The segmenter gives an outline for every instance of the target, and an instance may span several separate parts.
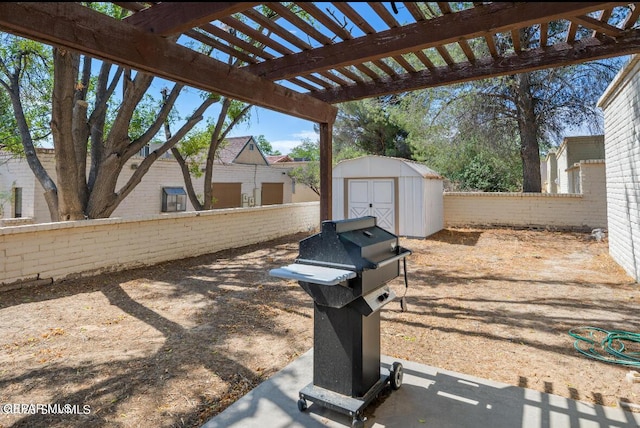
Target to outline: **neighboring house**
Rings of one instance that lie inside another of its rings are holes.
[[[640,55],[634,55],[620,71],[597,103],[604,113],[606,172],[606,187],[608,218],[608,234],[609,252],[613,259],[625,269],[636,281],[640,281],[640,198]]]
[[[226,138],[216,153],[216,161],[223,164],[242,164],[261,165],[265,166],[269,164],[265,156],[252,136],[244,136],[240,137],[230,137]]]
[[[308,160],[299,158],[292,158],[288,155],[277,155],[273,156],[266,156],[267,160],[272,167],[281,169],[287,172],[299,167],[304,167],[308,162]],[[292,178],[292,202],[302,202],[319,201],[320,199],[319,195],[308,186],[297,182]]]
[[[556,149],[550,151],[547,155],[541,168],[543,183],[543,192],[550,193],[581,193],[580,184],[581,163],[588,162],[594,164],[602,164],[603,169],[605,163],[604,140],[604,135],[593,135],[591,136],[581,136],[565,137],[561,145]]]
[[[270,178],[256,179],[247,178],[241,179],[233,179],[227,174],[217,174],[214,166],[213,186],[214,208],[228,208],[246,206],[280,204],[291,201],[290,195],[291,179],[285,174],[280,173],[281,177],[275,178],[272,173]],[[226,138],[216,155],[216,163],[222,165],[244,165],[251,166],[255,172],[273,170],[256,142],[252,136]],[[289,185],[285,190],[285,183]],[[285,200],[285,194],[288,196]]]
[[[212,185],[214,200],[214,208],[227,208],[288,203],[292,202],[292,179],[281,169],[270,167],[252,137],[227,138],[228,142],[221,150],[214,164]],[[181,170],[176,160],[167,156],[156,160],[142,180],[117,208],[111,217],[124,217],[145,216],[175,211],[190,211],[194,209],[187,196]],[[43,194],[43,190],[24,159],[13,159],[6,155],[0,154],[0,185],[1,225],[11,225],[29,223],[45,223],[50,221],[50,216]],[[38,149],[39,159],[55,181],[55,164],[53,149]],[[122,186],[138,166],[145,153],[141,154],[130,159],[123,169],[118,181],[118,187]],[[204,187],[203,177],[193,179],[196,193],[201,194]]]
[[[266,156],[268,163],[272,165],[275,164],[281,164],[289,162],[293,162],[293,159],[288,155],[273,155],[269,156]]]

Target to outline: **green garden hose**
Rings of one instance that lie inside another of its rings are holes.
[[[610,363],[638,367],[640,367],[640,352],[636,351],[631,351],[630,346],[635,343],[640,344],[640,334],[631,332],[617,330],[609,331],[596,327],[586,326],[569,330],[569,335],[575,338],[574,347],[582,354],[597,360]],[[640,349],[637,345],[635,349]]]

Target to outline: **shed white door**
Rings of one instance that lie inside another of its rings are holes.
[[[349,179],[348,183],[348,218],[355,218],[370,215],[377,218],[377,225],[392,233],[395,233],[395,188],[393,179]]]

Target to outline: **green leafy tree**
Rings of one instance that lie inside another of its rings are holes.
[[[289,171],[289,176],[298,182],[307,186],[313,190],[318,195],[320,195],[320,155],[319,142],[306,138],[301,141],[301,143],[290,151],[289,156],[296,159],[304,159],[306,163]]]
[[[256,139],[258,145],[263,154],[270,156],[275,156],[283,154],[278,150],[274,150],[271,144],[266,138],[264,135],[259,135]]]
[[[316,139],[316,142],[309,138],[304,138],[300,144],[292,149],[289,154],[290,157],[304,159],[308,161],[320,161],[320,156],[319,143]]]
[[[540,70],[492,79],[471,82],[466,85],[468,111],[482,117],[485,122],[493,124],[496,132],[503,132],[508,128],[517,130],[522,166],[522,183],[524,192],[541,192],[540,154],[550,146],[557,145],[568,132],[579,129],[583,129],[591,133],[603,133],[602,113],[596,107],[597,101],[619,69],[622,63],[622,58],[580,64],[572,66]],[[539,42],[537,33],[520,30],[519,35],[521,43],[526,46],[534,46]],[[562,37],[564,29],[556,23],[549,26],[548,38]],[[506,51],[513,48],[511,38],[496,41],[499,50]]]
[[[233,100],[229,98],[210,95],[205,95],[208,99],[217,98],[220,103],[220,110],[215,121],[209,120],[206,129],[198,131],[186,138],[184,143],[172,148],[172,153],[180,165],[185,183],[187,193],[193,206],[196,211],[212,209],[214,201],[211,184],[213,180],[213,169],[216,154],[220,148],[224,146],[226,136],[237,124],[250,119],[249,112],[252,105]],[[199,177],[203,175],[201,169],[204,163],[204,186],[201,199],[197,196],[191,176]]]
[[[463,190],[502,191],[520,191],[521,185],[522,165],[519,154],[518,134],[514,127],[497,120],[488,121],[482,108],[473,111],[470,99],[459,87],[453,86],[429,91],[419,91],[406,95],[396,113],[396,120],[406,128],[409,134],[408,139],[414,149],[414,158],[434,169],[451,181],[454,189]]]
[[[289,156],[298,159],[305,159],[306,161],[304,165],[295,168],[289,172],[289,176],[312,189],[316,194],[320,195],[320,155],[319,140],[314,141],[309,138],[304,138],[301,143],[290,151]],[[366,153],[352,146],[340,149],[334,146],[332,158],[334,166],[342,160],[354,158],[366,155]]]
[[[12,154],[17,156],[23,154],[23,150],[18,131],[17,124],[12,112],[11,101],[6,92],[7,91],[0,91],[0,148],[3,152]]]
[[[393,109],[399,102],[399,98],[394,96],[348,102],[341,104],[338,113],[334,127],[334,145],[340,149],[350,147],[369,154],[376,155],[411,158],[411,150],[406,140],[407,136],[406,130],[395,121],[392,113]]]

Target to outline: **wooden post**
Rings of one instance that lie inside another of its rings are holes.
[[[333,123],[319,123],[320,135],[320,220],[321,222],[332,218],[332,127]]]

